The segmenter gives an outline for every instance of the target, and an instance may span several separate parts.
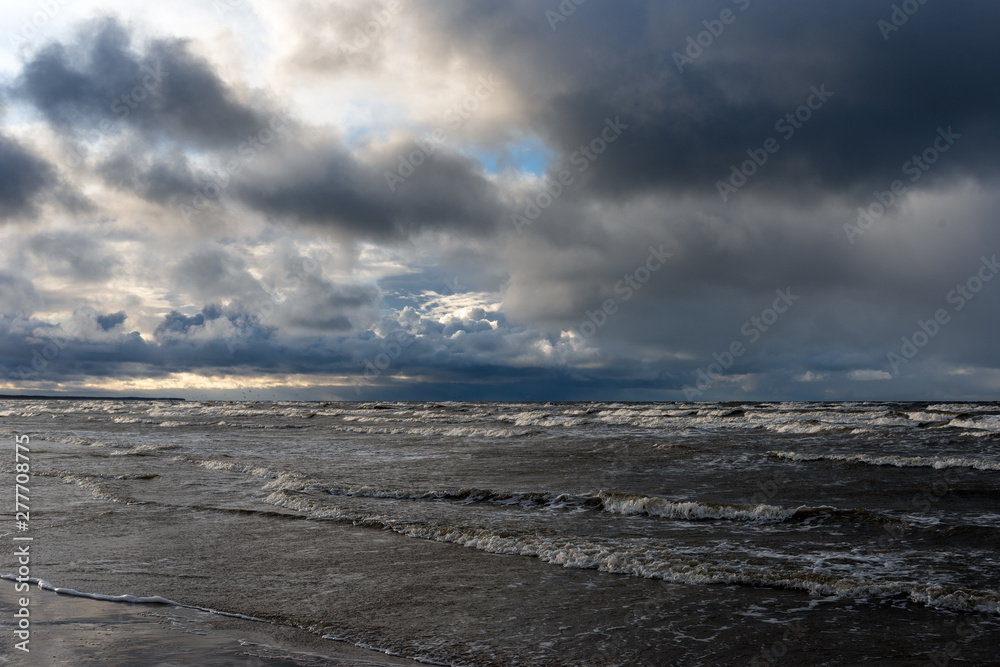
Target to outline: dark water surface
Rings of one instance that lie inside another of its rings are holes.
[[[9,446],[0,467],[13,488],[15,434],[30,436],[32,575],[59,587],[106,595],[160,596],[179,603],[263,619],[367,647],[448,665],[722,665],[997,664],[1000,609],[1000,404],[858,403],[674,404],[130,402],[0,401],[0,430]],[[17,531],[8,511],[0,531],[8,548]]]

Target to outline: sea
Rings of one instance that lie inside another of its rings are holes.
[[[0,400],[3,554],[0,575],[17,576],[13,538],[31,535],[31,583],[73,594],[122,599],[123,607],[145,608],[156,603],[201,610],[184,621],[191,636],[213,632],[210,620],[216,613],[299,629],[336,645],[344,643],[437,665],[1000,665],[1000,403],[714,403],[308,402],[304,401]],[[30,461],[30,525],[22,529],[15,521],[14,495],[17,437]],[[285,658],[301,665],[346,664],[315,652]],[[105,654],[102,664],[128,664]]]

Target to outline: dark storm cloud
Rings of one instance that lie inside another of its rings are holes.
[[[204,325],[206,318],[204,313],[200,313],[193,316],[186,316],[181,313],[176,311],[171,311],[157,327],[154,335],[159,338],[166,335],[175,334],[185,334],[189,332],[192,327],[200,327]]]
[[[263,313],[250,311],[238,304],[210,304],[194,315],[173,311],[162,317],[151,340],[144,340],[137,332],[124,333],[125,312],[103,315],[87,310],[78,311],[70,322],[60,327],[29,318],[10,318],[0,333],[0,372],[5,379],[26,381],[75,380],[88,377],[159,376],[171,372],[222,372],[250,377],[265,373],[337,374],[356,377],[367,385],[374,378],[364,378],[365,364],[405,339],[405,353],[394,356],[392,370],[378,375],[378,382],[392,384],[394,375],[405,373],[435,375],[448,382],[460,383],[472,374],[484,381],[502,378],[505,373],[535,378],[553,372],[549,369],[505,370],[505,359],[518,350],[517,332],[509,328],[500,314],[473,308],[462,318],[450,318],[442,323],[433,318],[407,317],[419,338],[412,336],[389,318],[381,324],[389,333],[382,337],[367,329],[348,334],[335,327],[321,332],[294,334],[265,322]],[[328,309],[317,313],[302,331],[321,326],[320,317],[335,320],[337,312],[349,314],[370,304],[373,295],[368,287],[330,289],[317,305]],[[274,320],[296,314],[294,307],[283,312],[280,304]]]
[[[249,272],[245,261],[241,255],[224,247],[210,247],[194,251],[183,258],[175,265],[172,274],[173,284],[188,290],[197,297],[218,299],[222,298],[253,301],[265,296],[265,289]]]
[[[51,44],[28,61],[11,93],[39,108],[54,127],[84,144],[131,129],[126,142],[95,166],[96,173],[112,186],[129,190],[146,200],[171,208],[186,204],[197,216],[204,207],[196,204],[208,187],[213,189],[207,200],[230,196],[261,212],[284,219],[338,228],[355,234],[381,237],[413,233],[428,228],[490,229],[502,215],[495,187],[485,179],[477,162],[442,149],[432,154],[405,183],[389,183],[385,174],[398,169],[399,161],[419,148],[414,142],[400,142],[375,162],[364,162],[348,151],[335,136],[293,125],[264,100],[255,105],[240,99],[207,63],[190,53],[184,41],[153,40],[140,52],[134,46],[129,31],[110,17],[84,26],[76,44]],[[189,151],[207,151],[219,165],[213,172],[191,166]],[[156,143],[158,139],[167,140],[168,149]],[[85,144],[76,152],[85,157]],[[236,165],[227,175],[226,165]]]
[[[126,312],[120,311],[112,314],[101,315],[96,318],[98,325],[105,331],[109,331],[124,323],[127,318]]]
[[[300,281],[299,288],[293,291],[277,308],[277,316],[284,322],[298,330],[329,332],[338,332],[349,331],[355,328],[350,316],[357,315],[364,317],[366,313],[371,317],[381,300],[381,294],[377,286],[364,284],[344,285],[336,285],[315,275],[300,275],[295,277]]]
[[[100,322],[100,315],[92,310],[84,308],[76,311],[71,319],[61,325],[55,325],[35,318],[26,313],[14,316],[5,315],[0,326],[0,377],[10,381],[20,382],[80,380],[95,377],[110,377],[130,366],[145,365],[147,369],[144,373],[153,374],[157,372],[151,364],[156,360],[152,350],[137,332],[115,332],[104,328]]]
[[[230,344],[243,347],[256,332],[274,333],[280,331],[288,338],[338,334],[363,330],[377,317],[381,302],[381,291],[371,283],[339,283],[326,278],[316,260],[293,251],[283,252],[278,248],[270,256],[260,280],[255,279],[249,272],[243,258],[229,248],[209,248],[195,252],[181,260],[174,269],[176,284],[198,294],[228,299],[227,305],[213,304],[206,305],[200,314],[188,316],[175,312],[160,324],[157,331],[202,339],[209,336],[228,338]],[[230,322],[233,328],[215,326],[211,333],[193,330],[221,318]]]
[[[694,190],[714,195],[716,182],[772,136],[781,146],[749,186],[785,191],[870,189],[900,177],[900,165],[934,141],[938,127],[951,127],[964,138],[924,183],[958,172],[988,177],[996,173],[994,156],[1000,146],[1000,91],[991,84],[1000,50],[993,28],[1000,20],[1000,7],[993,3],[927,3],[886,41],[876,22],[890,17],[892,4],[855,0],[833,4],[787,0],[767,2],[721,1],[695,3],[638,2],[582,5],[552,32],[540,6],[473,2],[426,14],[428,22],[504,73],[539,114],[545,136],[556,144],[564,160],[599,135],[603,119],[619,115],[631,128],[589,169],[589,186],[617,197],[639,189]],[[680,72],[672,55],[687,48],[687,38],[707,30],[702,21],[717,21],[722,10],[732,11],[733,21]],[[812,87],[825,85],[833,94],[801,129],[787,125],[777,131],[775,123],[808,101]]]
[[[13,97],[27,100],[42,112],[53,126],[78,138],[90,139],[131,127],[143,133],[143,141],[164,138],[193,147],[233,147],[266,125],[270,114],[255,110],[231,91],[207,62],[191,53],[183,40],[152,39],[141,54],[134,49],[129,31],[112,17],[91,22],[80,29],[77,42],[71,44],[53,43],[43,48],[27,62],[12,91]]]
[[[886,187],[909,157],[932,143],[940,126],[965,137],[927,177],[924,184],[956,172],[989,173],[1000,137],[996,124],[1000,103],[996,87],[985,85],[1000,52],[988,29],[1000,11],[991,4],[926,5],[897,33],[884,40],[875,22],[888,16],[889,8],[856,1],[830,6],[785,1],[766,4],[720,1],[695,5],[640,2],[614,7],[582,4],[566,21],[549,25],[542,6],[471,3],[422,13],[422,22],[461,44],[466,53],[502,70],[538,120],[534,128],[560,150],[560,166],[603,131],[606,118],[619,118],[630,127],[583,175],[590,193],[621,197],[637,189],[696,190],[712,196],[716,182],[772,136],[782,147],[749,186],[792,191]],[[148,140],[157,134],[194,145],[231,150],[269,124],[270,115],[239,100],[206,62],[192,55],[183,41],[154,40],[137,52],[128,31],[113,18],[89,23],[76,44],[46,46],[27,63],[14,93],[33,102],[56,126],[89,132],[104,117],[140,128]],[[431,156],[397,192],[387,192],[384,171],[395,167],[395,154],[379,166],[360,163],[334,140],[319,149],[307,141],[259,159],[236,187],[239,197],[265,213],[379,235],[439,227],[490,228],[504,217],[494,185],[483,180],[477,162],[441,153]],[[162,204],[196,190],[198,181],[182,155],[155,159],[128,157],[124,152],[104,162],[98,171],[113,184],[133,189],[143,197]],[[735,21],[679,73],[673,55],[723,10],[733,11]],[[814,86],[834,93],[808,123],[787,140],[774,123],[807,101]],[[149,81],[148,96],[130,111],[122,96]],[[400,146],[401,156],[416,146]]]
[[[9,317],[24,316],[34,311],[40,305],[41,300],[31,281],[21,275],[0,270],[0,312]]]
[[[420,150],[416,143],[401,143],[386,151],[384,158],[370,165],[360,162],[333,140],[315,145],[297,142],[283,144],[269,152],[265,160],[252,163],[235,185],[236,197],[253,208],[283,218],[337,228],[361,235],[376,237],[413,234],[428,229],[460,229],[467,232],[479,233],[493,228],[506,214],[495,186],[485,178],[478,163],[465,157],[438,151],[428,156],[422,153],[424,161],[401,183],[387,181],[386,174],[396,172],[400,160]]]
[[[205,179],[199,180],[191,169],[186,155],[178,151],[167,156],[144,157],[131,151],[119,151],[96,166],[96,171],[109,185],[130,190],[143,199],[163,205],[175,205],[191,197]]]
[[[10,219],[22,214],[30,213],[36,196],[54,183],[55,178],[51,168],[44,160],[36,156],[12,139],[0,133],[0,220]]]
[[[120,263],[120,259],[111,254],[93,234],[63,231],[58,233],[42,233],[31,237],[26,244],[26,249],[30,252],[54,275],[66,275],[80,281],[93,282],[107,280]]]
[[[702,397],[828,398],[925,396],[939,385],[960,396],[989,390],[989,380],[959,378],[1000,367],[994,332],[1000,327],[1000,280],[984,289],[891,381],[856,382],[852,377],[881,378],[889,368],[886,356],[947,302],[946,294],[998,247],[996,159],[1000,145],[1000,93],[991,84],[1000,55],[996,3],[929,1],[885,40],[876,22],[892,13],[892,2],[750,1],[582,3],[562,21],[545,16],[560,3],[412,1],[386,30],[408,29],[422,62],[498,75],[510,105],[509,127],[464,126],[454,148],[441,144],[406,176],[395,180],[426,128],[395,127],[389,146],[370,136],[347,146],[334,127],[310,127],[291,119],[277,138],[251,153],[238,148],[273,123],[273,103],[244,99],[183,41],[157,40],[138,46],[114,19],[87,25],[77,42],[46,46],[29,60],[10,93],[35,105],[62,138],[80,142],[96,131],[122,140],[91,166],[106,183],[168,208],[189,201],[211,179],[220,185],[214,215],[240,203],[273,223],[295,222],[317,229],[380,242],[380,250],[416,249],[399,274],[368,284],[334,281],[293,252],[250,260],[237,241],[222,239],[179,251],[161,280],[172,312],[127,312],[156,328],[147,339],[126,331],[125,312],[81,317],[56,359],[36,361],[57,327],[31,318],[39,300],[28,280],[0,273],[0,367],[9,379],[35,362],[35,378],[59,379],[187,372],[342,374],[360,377],[364,396],[427,398],[429,391],[456,398],[675,398],[737,341],[747,348]],[[469,152],[513,150],[529,134],[553,150],[552,169],[570,168],[576,180],[519,235],[509,216],[524,209],[521,180],[487,173]],[[298,16],[311,25],[291,62],[315,82],[327,74],[378,74],[391,40],[352,55],[324,37],[326,25],[351,32],[365,12],[334,16],[322,8]],[[852,243],[842,226],[902,173],[902,164],[940,139],[939,128],[961,137],[916,184],[924,198],[907,200]],[[93,238],[45,234],[26,239],[27,254],[44,262],[50,273],[88,280],[107,278],[107,254]],[[0,206],[24,213],[52,184],[52,171],[20,144],[0,139]],[[780,145],[745,188],[722,203],[715,185],[772,137]],[[674,56],[725,9],[736,17],[679,71]],[[626,300],[618,287],[661,244],[674,255]],[[744,328],[774,304],[776,289],[800,295],[793,308],[765,330]],[[624,131],[595,158],[578,162],[590,142],[606,138],[610,123]],[[816,104],[801,127],[775,124],[811,98]],[[133,110],[122,99],[139,85],[147,96]],[[375,374],[364,372],[390,350],[390,364]],[[221,182],[215,175],[231,159],[239,169]],[[608,299],[615,300],[616,313],[597,315]],[[925,373],[952,374],[936,384]],[[475,304],[501,301],[496,311]]]

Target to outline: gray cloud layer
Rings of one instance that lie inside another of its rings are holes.
[[[926,3],[897,30],[885,30],[894,8],[860,0],[836,3],[754,1],[585,3],[555,24],[544,14],[558,3],[484,2],[439,4],[415,0],[394,20],[416,34],[422,60],[445,69],[458,58],[472,70],[498,77],[518,106],[504,127],[468,124],[460,141],[439,144],[402,183],[385,180],[428,137],[428,128],[401,125],[392,136],[348,141],[338,127],[307,123],[268,94],[231,84],[186,40],[138,40],[112,17],[80,26],[76,41],[46,45],[28,58],[5,95],[38,113],[58,143],[81,157],[80,173],[57,172],[58,156],[0,133],[0,217],[24,228],[25,252],[49,274],[100,284],[121,268],[107,237],[42,230],[41,202],[55,201],[67,211],[86,208],[75,179],[84,174],[158,212],[179,233],[190,226],[197,239],[159,270],[174,307],[112,308],[69,337],[59,357],[31,377],[50,379],[191,371],[360,375],[400,330],[410,343],[362,387],[364,395],[420,396],[419,386],[497,396],[676,398],[737,341],[746,349],[700,397],[856,397],[983,396],[1000,389],[1000,354],[994,345],[1000,291],[987,284],[959,310],[948,295],[974,277],[999,244],[996,221],[1000,94],[990,82],[1000,60],[1000,45],[992,36],[1000,8],[988,2]],[[247,213],[265,221],[275,235],[315,235],[409,254],[403,269],[374,283],[305,270],[299,252],[277,253],[272,276],[261,277],[241,248],[217,230],[240,228]],[[299,12],[301,39],[285,66],[312,81],[387,68],[389,41],[352,56],[323,34],[350,34],[366,13]],[[14,379],[54,328],[50,319],[32,317],[42,307],[31,279],[9,275],[0,282],[8,325],[0,350],[5,377]],[[574,178],[529,226],[516,230],[510,214],[525,214],[542,186],[513,173],[491,173],[477,157],[481,152],[514,150],[533,137],[549,151],[548,182],[567,169]],[[887,357],[942,307],[951,319],[913,361],[893,369]],[[906,185],[874,224],[853,236],[843,227],[890,193],[895,179]],[[801,298],[767,328],[745,325],[772,307],[778,289],[790,289]],[[653,273],[640,272],[650,250],[661,246],[674,255]],[[766,156],[743,185],[731,180],[732,168]],[[159,322],[146,337],[125,329],[141,316]],[[709,45],[688,51],[688,38],[715,29]],[[499,301],[496,309],[483,309],[484,293]],[[733,185],[724,201],[718,182]]]

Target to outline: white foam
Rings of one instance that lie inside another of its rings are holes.
[[[376,515],[354,515],[338,507],[326,506],[309,497],[276,491],[265,501],[319,518],[351,521],[356,525],[387,528],[406,536],[461,545],[490,553],[536,557],[545,562],[570,568],[595,569],[607,572],[688,584],[732,584],[774,587],[805,591],[815,594],[854,597],[906,594],[913,602],[930,606],[966,611],[982,611],[1000,614],[1000,592],[992,590],[968,590],[896,580],[878,581],[807,570],[788,571],[789,562],[783,561],[773,566],[735,561],[714,561],[703,559],[645,540],[620,541],[577,537],[550,537],[526,534],[497,533],[488,529],[403,521]]]
[[[265,478],[278,478],[283,474],[282,471],[278,471],[263,467],[246,465],[232,462],[213,460],[196,460],[185,457],[175,457],[175,460],[183,460],[187,462],[194,462],[203,467],[210,470],[224,470],[249,474],[253,476]]]
[[[483,428],[467,426],[433,427],[373,426],[342,426],[326,427],[336,430],[353,433],[387,435],[445,436],[454,437],[476,437],[499,438],[505,439],[524,435],[525,431],[516,431],[508,429],[492,428]]]
[[[798,508],[794,509],[762,504],[753,506],[748,506],[720,504],[707,504],[689,501],[672,501],[659,497],[613,494],[601,492],[598,495],[602,502],[604,510],[613,514],[630,515],[640,515],[644,514],[663,518],[689,520],[721,519],[739,521],[784,521],[794,515]]]
[[[148,456],[153,454],[153,452],[179,449],[180,445],[164,445],[142,444],[126,449],[111,452],[110,456]]]
[[[996,410],[995,406],[972,404],[935,404],[927,407],[926,409],[932,411],[956,414],[979,412],[992,411]]]
[[[987,416],[977,417],[973,419],[954,419],[949,425],[962,428],[986,431],[992,433],[1000,433],[1000,418],[992,414]]]
[[[798,423],[792,422],[790,423],[773,423],[763,424],[763,428],[773,432],[787,434],[797,434],[808,435],[843,430],[845,427],[841,425],[817,424]]]
[[[879,466],[910,467],[928,467],[937,469],[956,468],[970,468],[985,471],[1000,471],[1000,462],[982,459],[973,459],[958,457],[908,457],[895,455],[879,456],[874,456],[866,454],[844,455],[830,454],[807,454],[785,451],[769,451],[768,455],[783,459],[806,462],[811,461],[829,461],[849,463],[858,463]]]
[[[621,516],[638,516],[643,515],[667,519],[695,521],[702,520],[722,520],[760,522],[778,522],[787,520],[803,507],[789,508],[763,504],[755,505],[739,505],[677,501],[654,496],[618,494],[600,491],[595,495],[577,495],[546,492],[511,492],[472,488],[418,490],[386,489],[368,485],[344,488],[327,488],[317,480],[298,472],[275,470],[226,461],[206,460],[194,462],[208,469],[239,472],[270,480],[262,488],[276,492],[320,490],[333,496],[359,497],[402,500],[452,500],[460,502],[487,502],[500,505],[522,505],[536,507],[559,508],[590,507]]]
[[[145,423],[156,423],[155,421],[136,417],[120,416],[112,418],[112,422],[122,424]]]
[[[911,420],[917,422],[946,422],[951,420],[953,416],[937,413],[932,413],[919,411],[917,412],[908,412],[907,417]]]
[[[0,578],[11,581],[26,581],[41,589],[50,591],[59,594],[110,602],[137,604],[159,604],[196,610],[222,616],[266,623],[271,622],[263,619],[236,613],[225,612],[212,609],[179,603],[159,596],[136,596],[127,594],[121,595],[111,595],[81,592],[73,589],[57,587],[43,579],[29,578],[25,580],[19,579],[14,575],[4,574]]]
[[[73,474],[60,474],[59,477],[66,483],[73,483],[90,492],[93,497],[100,500],[105,500],[116,503],[123,502],[127,504],[131,504],[136,502],[134,498],[119,496],[107,490],[94,478],[89,476]]]

